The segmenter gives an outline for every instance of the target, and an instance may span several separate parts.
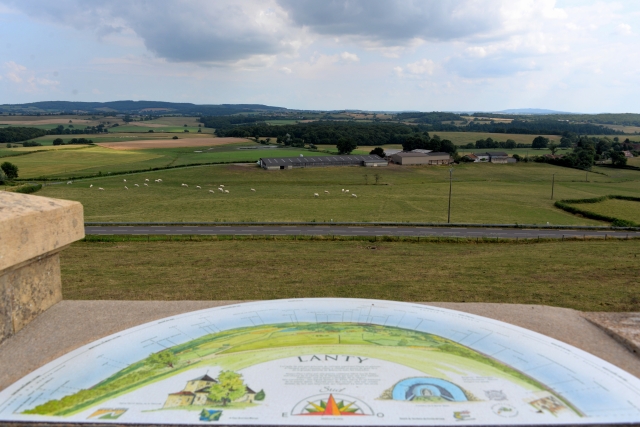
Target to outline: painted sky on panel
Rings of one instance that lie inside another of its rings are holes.
[[[433,110],[492,110],[529,107],[581,112],[640,112],[640,1],[541,0],[341,0],[91,0],[0,0],[0,103],[19,103],[43,100],[103,101],[127,99],[204,103],[256,103],[308,109]]]

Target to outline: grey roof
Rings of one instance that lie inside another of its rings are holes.
[[[426,155],[428,156],[450,156],[450,154],[446,152],[431,152]]]
[[[321,156],[299,157],[267,158],[262,158],[259,160],[268,166],[274,166],[296,164],[300,165],[303,164],[339,164],[345,162],[385,162],[385,160],[376,155],[338,155],[334,156]]]
[[[399,152],[395,154],[393,154],[402,157],[426,157],[427,155],[428,154],[417,152]]]
[[[384,151],[386,155],[392,155],[404,151],[401,149],[389,148],[385,148]]]
[[[487,152],[488,155],[492,157],[506,157],[509,155],[505,152]]]

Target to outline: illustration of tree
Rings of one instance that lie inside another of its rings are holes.
[[[175,364],[178,360],[177,356],[169,350],[165,350],[160,352],[152,354],[148,359],[149,363],[154,367],[159,368],[167,366],[173,368]]]
[[[246,394],[246,386],[243,381],[242,375],[232,371],[222,371],[218,377],[218,383],[214,384],[210,387],[209,396],[210,399],[215,402],[220,402],[224,406],[233,401],[240,398]]]
[[[255,395],[254,400],[259,401],[260,401],[264,400],[266,395],[263,389],[262,389]]]

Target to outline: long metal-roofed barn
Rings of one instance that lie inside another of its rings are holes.
[[[260,166],[267,170],[273,170],[299,168],[314,167],[341,166],[360,166],[371,167],[388,166],[388,161],[376,155],[337,155],[333,156],[321,156],[299,157],[265,158],[260,158]]]

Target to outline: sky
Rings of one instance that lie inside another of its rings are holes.
[[[258,103],[297,109],[328,110],[353,109],[384,111],[494,111],[513,108],[540,108],[583,113],[640,112],[640,1],[542,0],[139,0],[0,0],[0,104],[56,100],[83,101],[150,100],[212,104]]]

